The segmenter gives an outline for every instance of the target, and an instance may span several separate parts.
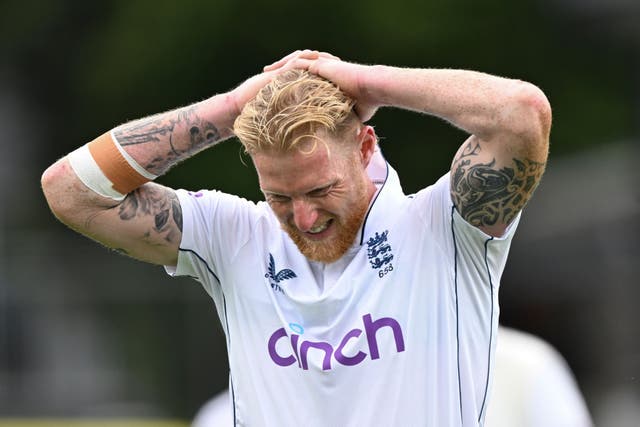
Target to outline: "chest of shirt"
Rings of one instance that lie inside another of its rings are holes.
[[[258,237],[245,247],[222,280],[227,308],[234,318],[251,323],[252,328],[264,329],[263,335],[283,327],[290,332],[304,331],[306,336],[330,342],[342,339],[345,333],[353,329],[363,329],[364,316],[371,316],[372,321],[379,318],[392,318],[409,334],[412,328],[412,316],[418,317],[421,323],[432,317],[429,322],[439,322],[440,312],[453,305],[451,263],[435,242],[430,241],[428,234],[412,230],[408,232],[396,227],[390,227],[372,233],[363,243],[342,260],[330,265],[313,264],[306,260],[286,237],[271,239]]]

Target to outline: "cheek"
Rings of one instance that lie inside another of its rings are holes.
[[[321,211],[330,216],[338,218],[339,220],[347,216],[353,207],[352,202],[350,199],[343,197],[332,199],[332,200],[322,205]]]
[[[275,203],[273,204],[269,204],[270,207],[273,212],[280,222],[285,223],[287,222],[289,216],[290,216],[288,208],[281,204]]]

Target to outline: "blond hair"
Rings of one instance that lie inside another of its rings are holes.
[[[360,121],[353,110],[355,102],[330,81],[303,70],[294,69],[279,74],[274,80],[260,90],[256,97],[245,105],[241,113],[235,120],[234,131],[248,153],[273,150],[286,151],[298,146],[301,141],[311,139],[318,141],[318,132],[325,131],[330,135],[340,137],[347,131],[355,128]],[[315,148],[315,143],[311,150]]]

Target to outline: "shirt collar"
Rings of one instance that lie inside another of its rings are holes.
[[[367,173],[369,177],[378,189],[372,199],[354,246],[360,247],[376,232],[380,232],[384,231],[382,228],[389,225],[384,221],[387,217],[389,207],[400,207],[400,201],[404,199],[404,195],[402,190],[397,172],[390,166],[383,156],[378,145],[375,150],[367,169]]]

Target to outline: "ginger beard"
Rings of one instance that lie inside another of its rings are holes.
[[[369,206],[370,196],[367,190],[367,184],[363,181],[358,181],[354,193],[356,197],[353,201],[353,206],[350,212],[346,217],[342,218],[331,215],[329,217],[332,222],[330,227],[334,227],[334,233],[328,238],[321,240],[312,240],[304,236],[292,222],[281,222],[281,226],[285,232],[289,235],[300,251],[305,257],[311,260],[326,263],[331,263],[336,261],[342,257],[352,245],[361,226]]]

